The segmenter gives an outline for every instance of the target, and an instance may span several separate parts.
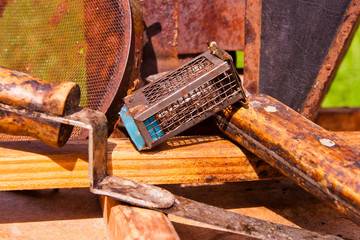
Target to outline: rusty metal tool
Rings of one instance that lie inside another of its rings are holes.
[[[104,114],[94,110],[77,107],[79,96],[77,86],[72,84],[63,91],[57,91],[58,85],[52,85],[38,79],[7,69],[3,69],[12,81],[2,81],[4,87],[0,93],[0,115],[8,118],[13,117],[13,122],[18,123],[17,128],[24,130],[15,134],[30,134],[27,130],[34,126],[40,130],[44,124],[50,129],[59,125],[80,127],[89,130],[89,172],[90,190],[94,193],[109,196],[130,204],[147,208],[151,208],[165,213],[187,218],[215,226],[224,230],[261,239],[342,239],[335,236],[325,235],[309,231],[273,223],[241,215],[174,195],[166,190],[153,186],[110,175],[107,172],[107,161],[106,157],[107,141],[107,121]],[[14,97],[23,95],[27,97],[29,103],[34,103],[38,96],[44,93],[38,104],[26,104],[22,101],[18,102],[9,100],[10,96],[8,89],[21,94]],[[50,139],[42,137],[43,131],[33,131],[30,135],[40,139],[53,146],[53,139],[63,139],[58,136],[64,133],[61,131],[51,131],[50,135],[58,135]],[[41,102],[47,103],[49,99],[57,99],[57,105],[64,106],[65,111],[55,111],[53,107],[47,108]],[[13,126],[3,122],[0,131],[8,133],[16,133],[11,131]],[[29,82],[33,83],[29,89]],[[43,125],[36,125],[41,121]],[[64,139],[68,138],[68,133]],[[36,86],[35,92],[33,86]]]

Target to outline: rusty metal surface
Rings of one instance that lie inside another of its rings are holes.
[[[68,1],[69,0],[51,1],[42,0],[34,1],[27,0],[21,1],[1,1],[0,10],[0,30],[2,37],[0,41],[0,65],[18,70],[52,83],[58,83],[66,80],[78,83],[81,90],[81,100],[80,105],[95,109],[107,114],[110,124],[115,124],[118,118],[119,105],[111,105],[118,94],[126,93],[133,77],[131,71],[125,72],[127,64],[135,65],[134,60],[128,61],[131,45],[135,40],[142,37],[142,33],[138,32],[132,33],[132,15],[129,0],[88,0],[84,1],[80,0]],[[77,130],[75,136],[85,138],[88,133]],[[136,25],[142,24],[142,19],[135,17]],[[142,44],[136,44],[141,54]],[[138,51],[135,57],[142,58]],[[109,125],[109,132],[113,127]],[[138,65],[142,61],[138,59]]]
[[[129,1],[110,0],[112,1],[104,0],[88,0],[84,2],[84,23],[86,46],[86,69],[87,107],[93,109],[98,110],[102,112],[106,112],[117,92],[123,77],[130,49],[131,33],[131,13]]]
[[[317,117],[320,106],[328,90],[342,60],[347,50],[359,24],[360,20],[360,0],[351,0],[350,6],[345,15],[344,19],[332,44],[317,76],[314,85],[310,91],[308,96],[304,103],[301,113],[308,118],[313,120]]]
[[[118,123],[120,110],[124,103],[122,99],[127,95],[133,91],[145,85],[145,83],[140,76],[140,70],[142,65],[143,47],[144,28],[143,17],[143,4],[141,0],[130,0],[131,14],[131,32],[130,47],[126,65],[125,66],[124,73],[116,95],[114,97],[108,111],[106,112],[106,116],[108,120],[109,134],[115,129],[117,128],[116,124]]]
[[[180,133],[211,116],[226,107],[240,100],[245,102],[245,93],[233,62],[231,56],[217,46],[214,41],[209,44],[209,50],[195,58],[179,68],[164,76],[152,82],[124,98],[125,106],[120,114],[122,119],[129,134],[139,150],[148,149],[155,147],[167,139]],[[130,126],[128,122],[136,124],[137,130]],[[144,144],[138,143],[138,139],[144,140]],[[131,121],[128,119],[131,115]]]
[[[257,93],[259,86],[259,77],[260,55],[260,46],[261,24],[261,8],[262,0],[254,0],[252,1],[246,1],[245,31],[245,41],[244,64],[244,87],[251,93]]]
[[[249,109],[235,107],[231,110],[223,111],[223,115],[216,115],[220,127],[228,136],[271,165],[275,167],[285,175],[293,179],[300,186],[312,194],[346,215],[356,223],[360,224],[360,186],[358,182],[360,171],[359,165],[360,157],[360,152],[349,145],[335,134],[327,131],[278,101],[266,95],[251,95],[249,99]]]
[[[223,230],[237,233],[244,236],[253,237],[257,239],[276,239],[280,240],[313,239],[343,239],[337,236],[322,234],[298,228],[283,225],[250,217],[205,204],[181,197],[177,196],[174,206],[169,209],[157,209],[169,215],[174,215],[219,227]]]
[[[145,33],[143,55],[142,77],[145,77],[160,72],[168,71],[177,68],[180,64],[177,55],[177,15],[176,0],[164,1],[160,0],[143,1],[143,9]]]
[[[237,1],[233,0],[229,1],[224,1],[220,0],[212,1],[200,0],[202,1],[176,0],[163,1],[161,0],[148,0],[143,2],[144,10],[145,36],[144,52],[142,74],[144,78],[150,75],[175,69],[190,59],[196,54],[202,52],[207,48],[203,46],[208,41],[213,41],[212,37],[216,37],[216,41],[220,47],[226,50],[244,50],[244,36],[245,0]],[[198,10],[203,7],[202,11]]]
[[[199,53],[207,50],[205,45],[203,44],[208,41],[216,41],[222,49],[230,51],[240,50],[244,50],[244,29],[245,23],[244,19],[245,13],[245,0],[225,0],[202,1],[182,0],[178,2],[178,29],[177,48],[178,54],[186,54]]]

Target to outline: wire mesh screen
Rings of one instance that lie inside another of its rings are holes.
[[[178,99],[165,108],[155,114],[155,117],[151,117],[144,122],[150,135],[154,141],[163,135],[168,133],[185,124],[194,120],[202,117],[204,113],[213,111],[215,109],[225,102],[230,100],[233,95],[238,93],[238,89],[240,86],[240,82],[235,78],[231,72],[226,72],[216,77],[201,85],[184,96]]]
[[[151,84],[144,88],[143,92],[149,103],[152,104],[159,100],[168,95],[168,93],[172,92],[183,86],[185,83],[189,82],[210,69],[213,63],[209,61],[206,57],[200,57],[191,62],[183,67],[176,70],[170,74]]]
[[[131,15],[128,1],[114,0],[6,0],[0,2],[0,65],[17,70],[53,83],[64,81],[72,81],[78,83],[81,89],[81,99],[80,106],[106,112],[119,86],[129,53],[131,29],[130,23]]]

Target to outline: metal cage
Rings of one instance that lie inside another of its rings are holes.
[[[120,113],[122,119],[132,139],[139,150],[152,148],[169,138],[187,129],[241,99],[245,99],[245,94],[242,88],[241,81],[237,73],[231,58],[227,53],[222,52],[225,56],[207,51],[174,71],[154,81],[124,98],[125,105]]]

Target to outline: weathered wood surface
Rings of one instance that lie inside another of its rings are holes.
[[[275,167],[285,175],[290,177],[309,192],[331,205],[351,218],[356,222],[360,224],[360,186],[358,181],[360,176],[360,153],[359,148],[354,148],[338,136],[320,127],[280,102],[268,96],[260,94],[249,96],[249,109],[243,108],[239,109],[234,106],[217,117],[220,126],[227,135],[271,165]]]
[[[248,152],[244,151],[233,143],[216,136],[205,136],[203,137],[179,137],[171,139],[152,151],[138,152],[131,143],[129,139],[108,139],[108,165],[109,173],[115,175],[146,183],[157,184],[213,182],[249,181],[283,176],[274,169]],[[0,190],[10,190],[56,188],[89,187],[88,177],[87,148],[87,140],[76,141],[72,140],[62,148],[58,149],[52,148],[38,141],[8,142],[0,142]]]
[[[169,219],[162,213],[157,211],[135,207],[120,204],[120,203],[112,198],[104,196],[100,196],[99,198],[109,238],[112,240],[122,239],[133,240],[180,240],[180,239]]]
[[[228,209],[246,215],[282,224],[328,234],[338,235],[347,239],[360,240],[360,228],[354,223],[337,213],[334,209],[330,208],[300,188],[288,179],[274,180],[230,183],[209,185],[161,185],[175,194],[216,206]],[[89,240],[107,239],[106,228],[97,196],[93,195],[88,189],[61,189],[57,191],[49,190],[27,191],[8,191],[0,192],[0,239],[5,240],[24,239],[51,240],[66,240],[70,239]],[[213,239],[230,240],[243,240],[248,238],[231,233],[209,228],[208,226],[183,219],[170,219],[181,240],[196,240],[200,239],[207,240]]]
[[[54,147],[61,147],[66,143],[70,136],[73,129],[73,126],[54,122],[32,116],[28,116],[21,114],[16,113],[11,110],[5,109],[0,109],[0,133],[5,133],[0,135],[1,140],[8,139],[15,139],[19,137],[20,139],[24,138],[23,136],[30,138],[31,137],[38,139]]]
[[[316,121],[316,123],[328,130],[333,131],[360,131],[360,108],[324,108],[320,109],[318,118]]]
[[[282,178],[281,174],[263,161],[229,141],[216,136],[206,136],[202,137],[179,137],[171,139],[152,151],[139,153],[128,139],[109,139],[108,148],[108,167],[110,173],[116,175],[151,184],[192,183],[230,182],[237,181],[250,181],[273,178]],[[38,141],[6,142],[0,143],[0,190],[15,190],[61,188],[88,187],[88,163],[87,140],[76,141],[72,140],[62,148],[58,149],[52,148]],[[344,132],[340,136],[357,148],[360,139],[352,136],[359,136],[358,132]]]
[[[33,111],[43,112],[61,116],[80,103],[80,88],[76,83],[70,82],[64,82],[57,84],[52,84],[38,78],[32,77],[24,73],[18,72],[4,67],[0,67],[0,102],[9,105],[19,108],[27,109]]]
[[[80,89],[78,85],[72,82],[64,82],[57,84],[51,84],[38,78],[32,77],[24,73],[18,72],[4,67],[0,67],[0,103],[3,103],[5,107],[8,106],[15,108],[25,109],[29,111],[43,112],[60,116],[64,115],[80,103]],[[59,147],[63,146],[70,136],[73,127],[36,118],[18,114],[10,110],[0,109],[0,132],[13,135],[30,136],[41,140],[52,146]]]

